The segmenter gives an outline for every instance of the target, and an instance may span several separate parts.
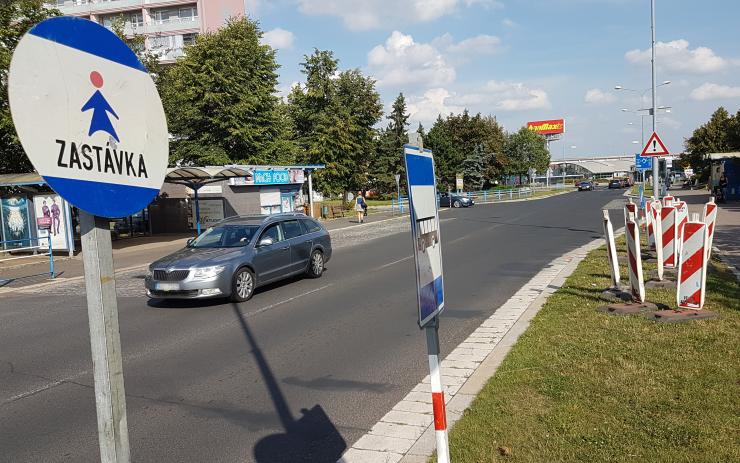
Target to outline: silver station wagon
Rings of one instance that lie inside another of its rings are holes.
[[[220,221],[196,238],[189,241],[186,247],[151,264],[145,280],[147,295],[152,298],[171,299],[183,299],[229,297],[236,302],[249,300],[257,287],[302,273],[314,279],[322,275],[325,263],[331,258],[332,249],[329,233],[315,220],[299,213],[284,213],[270,216],[245,216],[233,217]]]

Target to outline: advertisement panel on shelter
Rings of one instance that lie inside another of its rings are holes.
[[[564,119],[556,119],[554,120],[532,121],[527,123],[527,128],[539,134],[544,135],[560,134],[564,133]]]
[[[431,150],[421,150],[415,146],[405,145],[404,153],[409,194],[411,225],[416,266],[419,325],[423,327],[444,309],[444,301],[442,259],[438,209],[437,204],[437,189],[433,157]]]
[[[222,198],[216,199],[199,199],[199,210],[201,227],[206,228],[210,227],[224,219],[224,206]],[[197,226],[195,219],[195,201],[189,201],[189,211],[188,220],[190,229],[196,230]]]
[[[0,218],[2,222],[2,234],[4,242],[3,247],[6,249],[30,247],[32,245],[31,238],[31,228],[30,217],[28,209],[28,200],[24,197],[10,197],[1,199],[0,206]]]
[[[35,213],[37,220],[37,235],[39,239],[38,245],[42,247],[48,247],[48,239],[51,235],[53,250],[68,250],[67,233],[65,218],[65,202],[60,196],[52,193],[53,194],[40,195],[34,196],[33,201]],[[48,229],[44,224],[49,222]]]

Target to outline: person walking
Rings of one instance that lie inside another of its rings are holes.
[[[364,221],[365,210],[367,206],[364,198],[361,191],[357,193],[355,206],[354,208],[357,214],[358,223],[363,223]]]

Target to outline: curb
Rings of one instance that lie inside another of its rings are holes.
[[[592,241],[553,260],[523,286],[488,318],[442,361],[441,368],[447,406],[448,430],[459,419],[494,373],[550,295],[560,288],[587,254],[603,244],[603,237]],[[431,404],[430,379],[428,375],[418,384],[345,453],[338,463],[386,462],[391,463],[426,463],[436,447]]]

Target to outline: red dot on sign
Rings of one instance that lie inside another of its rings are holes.
[[[93,85],[97,88],[101,88],[102,87],[104,82],[103,79],[102,75],[98,72],[93,70],[90,74],[90,80]]]

